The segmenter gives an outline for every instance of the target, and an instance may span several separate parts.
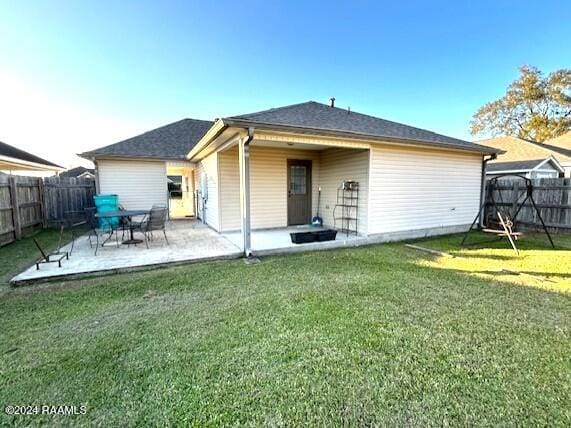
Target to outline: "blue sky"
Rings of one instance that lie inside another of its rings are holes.
[[[184,117],[209,119],[311,100],[326,102],[333,95],[339,106],[467,139],[469,119],[479,106],[502,95],[521,64],[532,64],[547,72],[571,65],[571,1],[446,1],[370,2],[250,1],[240,2],[96,1],[0,1],[0,86],[2,79],[9,95],[0,98],[0,140],[71,162],[67,154],[106,144]]]

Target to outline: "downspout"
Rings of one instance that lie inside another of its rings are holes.
[[[250,144],[254,138],[254,127],[248,127],[248,135],[244,140],[240,142],[239,158],[240,162],[240,183],[241,205],[243,248],[245,257],[252,257],[251,244],[251,230],[250,207]]]
[[[487,179],[486,181],[487,164],[488,162],[497,158],[497,154],[495,153],[486,158],[484,155],[483,158],[481,176],[481,186],[480,201],[479,226],[482,227],[484,226],[485,205],[486,191],[486,187]]]
[[[96,159],[91,160],[93,161],[95,168],[95,180],[96,190],[96,194],[99,194],[100,192],[100,180],[98,163],[97,163]]]

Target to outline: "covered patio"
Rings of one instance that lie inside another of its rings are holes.
[[[136,245],[121,245],[117,246],[114,239],[110,239],[103,247],[99,248],[96,257],[89,243],[88,235],[83,235],[76,238],[72,253],[68,260],[64,260],[60,269],[56,263],[41,264],[38,271],[34,265],[10,280],[14,284],[29,282],[60,279],[66,277],[95,275],[135,270],[172,264],[230,258],[237,258],[242,256],[242,251],[229,240],[214,231],[207,226],[196,220],[177,220],[167,222],[168,245],[161,234],[156,236],[147,249],[144,243]],[[61,249],[68,252],[71,248],[71,243]]]
[[[250,130],[248,135],[239,134],[232,137],[215,153],[197,161],[197,188],[203,202],[197,214],[209,225],[244,251],[245,256],[262,255],[356,244],[367,242],[367,222],[370,152],[368,144],[320,138],[301,137],[293,135],[275,135],[261,131]],[[313,224],[315,215],[321,219],[321,229],[338,230],[338,235],[334,241],[297,244],[291,242],[290,233],[317,230]],[[351,190],[346,190],[346,183],[351,183]]]
[[[349,246],[356,246],[370,243],[369,239],[365,237],[352,234],[341,233],[337,233],[335,240],[320,242],[313,242],[301,244],[293,244],[289,233],[324,230],[327,228],[318,228],[303,226],[294,226],[290,227],[273,229],[260,229],[251,231],[251,251],[254,256],[262,256],[274,254],[291,253],[301,251],[328,249]],[[243,245],[243,236],[240,230],[221,234],[239,248]]]

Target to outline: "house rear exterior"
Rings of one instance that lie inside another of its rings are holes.
[[[356,218],[354,226],[358,235],[379,241],[400,239],[462,231],[468,228],[480,206],[484,159],[497,150],[393,122],[314,102],[309,102],[246,115],[220,119],[206,129],[189,147],[185,160],[179,160],[177,166],[184,170],[194,197],[195,215],[219,233],[242,231],[244,251],[249,252],[249,235],[252,230],[293,227],[308,224],[317,212],[323,219],[324,226],[339,229],[342,223],[343,208],[337,194],[345,181],[358,182],[355,203],[358,207],[351,216]],[[128,208],[148,208],[153,204],[166,202],[166,176],[175,165],[169,159],[113,159],[95,150],[90,156],[97,164],[100,193],[119,193],[120,201]]]
[[[195,215],[194,181],[193,164],[186,159],[189,150],[207,131],[214,122],[190,119],[183,119],[132,138],[80,155],[94,162],[96,169],[96,184],[98,193],[119,195],[120,204],[129,209],[148,209],[154,205],[168,206],[172,218],[181,218]],[[176,191],[172,189],[176,183]]]

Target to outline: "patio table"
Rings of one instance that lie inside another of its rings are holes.
[[[104,218],[119,217],[126,218],[128,222],[130,234],[130,239],[123,241],[122,240],[122,244],[129,245],[135,245],[143,242],[143,240],[134,238],[134,229],[132,219],[132,217],[147,215],[149,214],[149,210],[118,210],[116,211],[112,211],[101,213],[96,213],[94,217],[100,218]]]

